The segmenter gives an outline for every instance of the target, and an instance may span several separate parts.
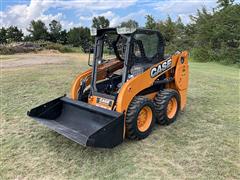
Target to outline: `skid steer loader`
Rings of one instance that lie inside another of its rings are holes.
[[[93,58],[89,57],[89,64],[91,68],[77,76],[72,86],[70,98],[65,96],[60,97],[30,110],[27,114],[40,123],[76,142],[82,145],[87,146],[107,148],[112,148],[123,142],[124,138],[138,140],[146,138],[150,133],[156,122],[162,125],[168,125],[175,121],[179,110],[183,110],[186,105],[189,72],[188,63],[188,54],[186,51],[182,52],[178,52],[168,57],[164,57],[164,40],[160,32],[152,30],[127,28],[107,28],[103,29],[91,29],[91,35],[95,36],[95,42]]]

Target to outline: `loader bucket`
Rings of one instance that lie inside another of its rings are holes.
[[[105,148],[112,148],[119,144],[123,141],[124,115],[120,113],[91,105],[81,101],[74,101],[66,97],[60,97],[45,104],[39,106],[29,111],[28,115],[40,123],[74,141],[84,146],[100,147]]]

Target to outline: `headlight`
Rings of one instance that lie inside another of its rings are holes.
[[[97,34],[97,29],[95,28],[91,28],[90,31],[91,36],[96,36]]]

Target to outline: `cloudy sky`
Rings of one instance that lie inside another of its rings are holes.
[[[13,25],[20,27],[24,30],[28,27],[31,20],[42,19],[47,25],[53,19],[60,21],[64,28],[68,29],[74,26],[91,26],[91,21],[94,16],[102,15],[108,18],[111,26],[115,26],[122,22],[130,19],[134,19],[139,22],[140,25],[144,25],[145,21],[145,14],[152,14],[157,19],[165,19],[169,14],[174,19],[180,16],[185,24],[189,22],[189,15],[194,14],[196,10],[204,6],[209,10],[212,10],[216,5],[216,0],[0,0],[0,23],[1,27]],[[235,1],[240,2],[240,0]]]

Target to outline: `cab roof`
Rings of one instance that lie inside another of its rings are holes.
[[[160,35],[160,32],[156,30],[147,29],[143,28],[132,28],[123,27],[119,28],[106,28],[96,29],[96,36],[100,36],[107,32],[115,31],[116,32],[119,34],[123,34],[128,35],[132,34],[136,32],[150,34],[155,33],[159,33]],[[121,33],[120,30],[120,29],[122,29]]]

